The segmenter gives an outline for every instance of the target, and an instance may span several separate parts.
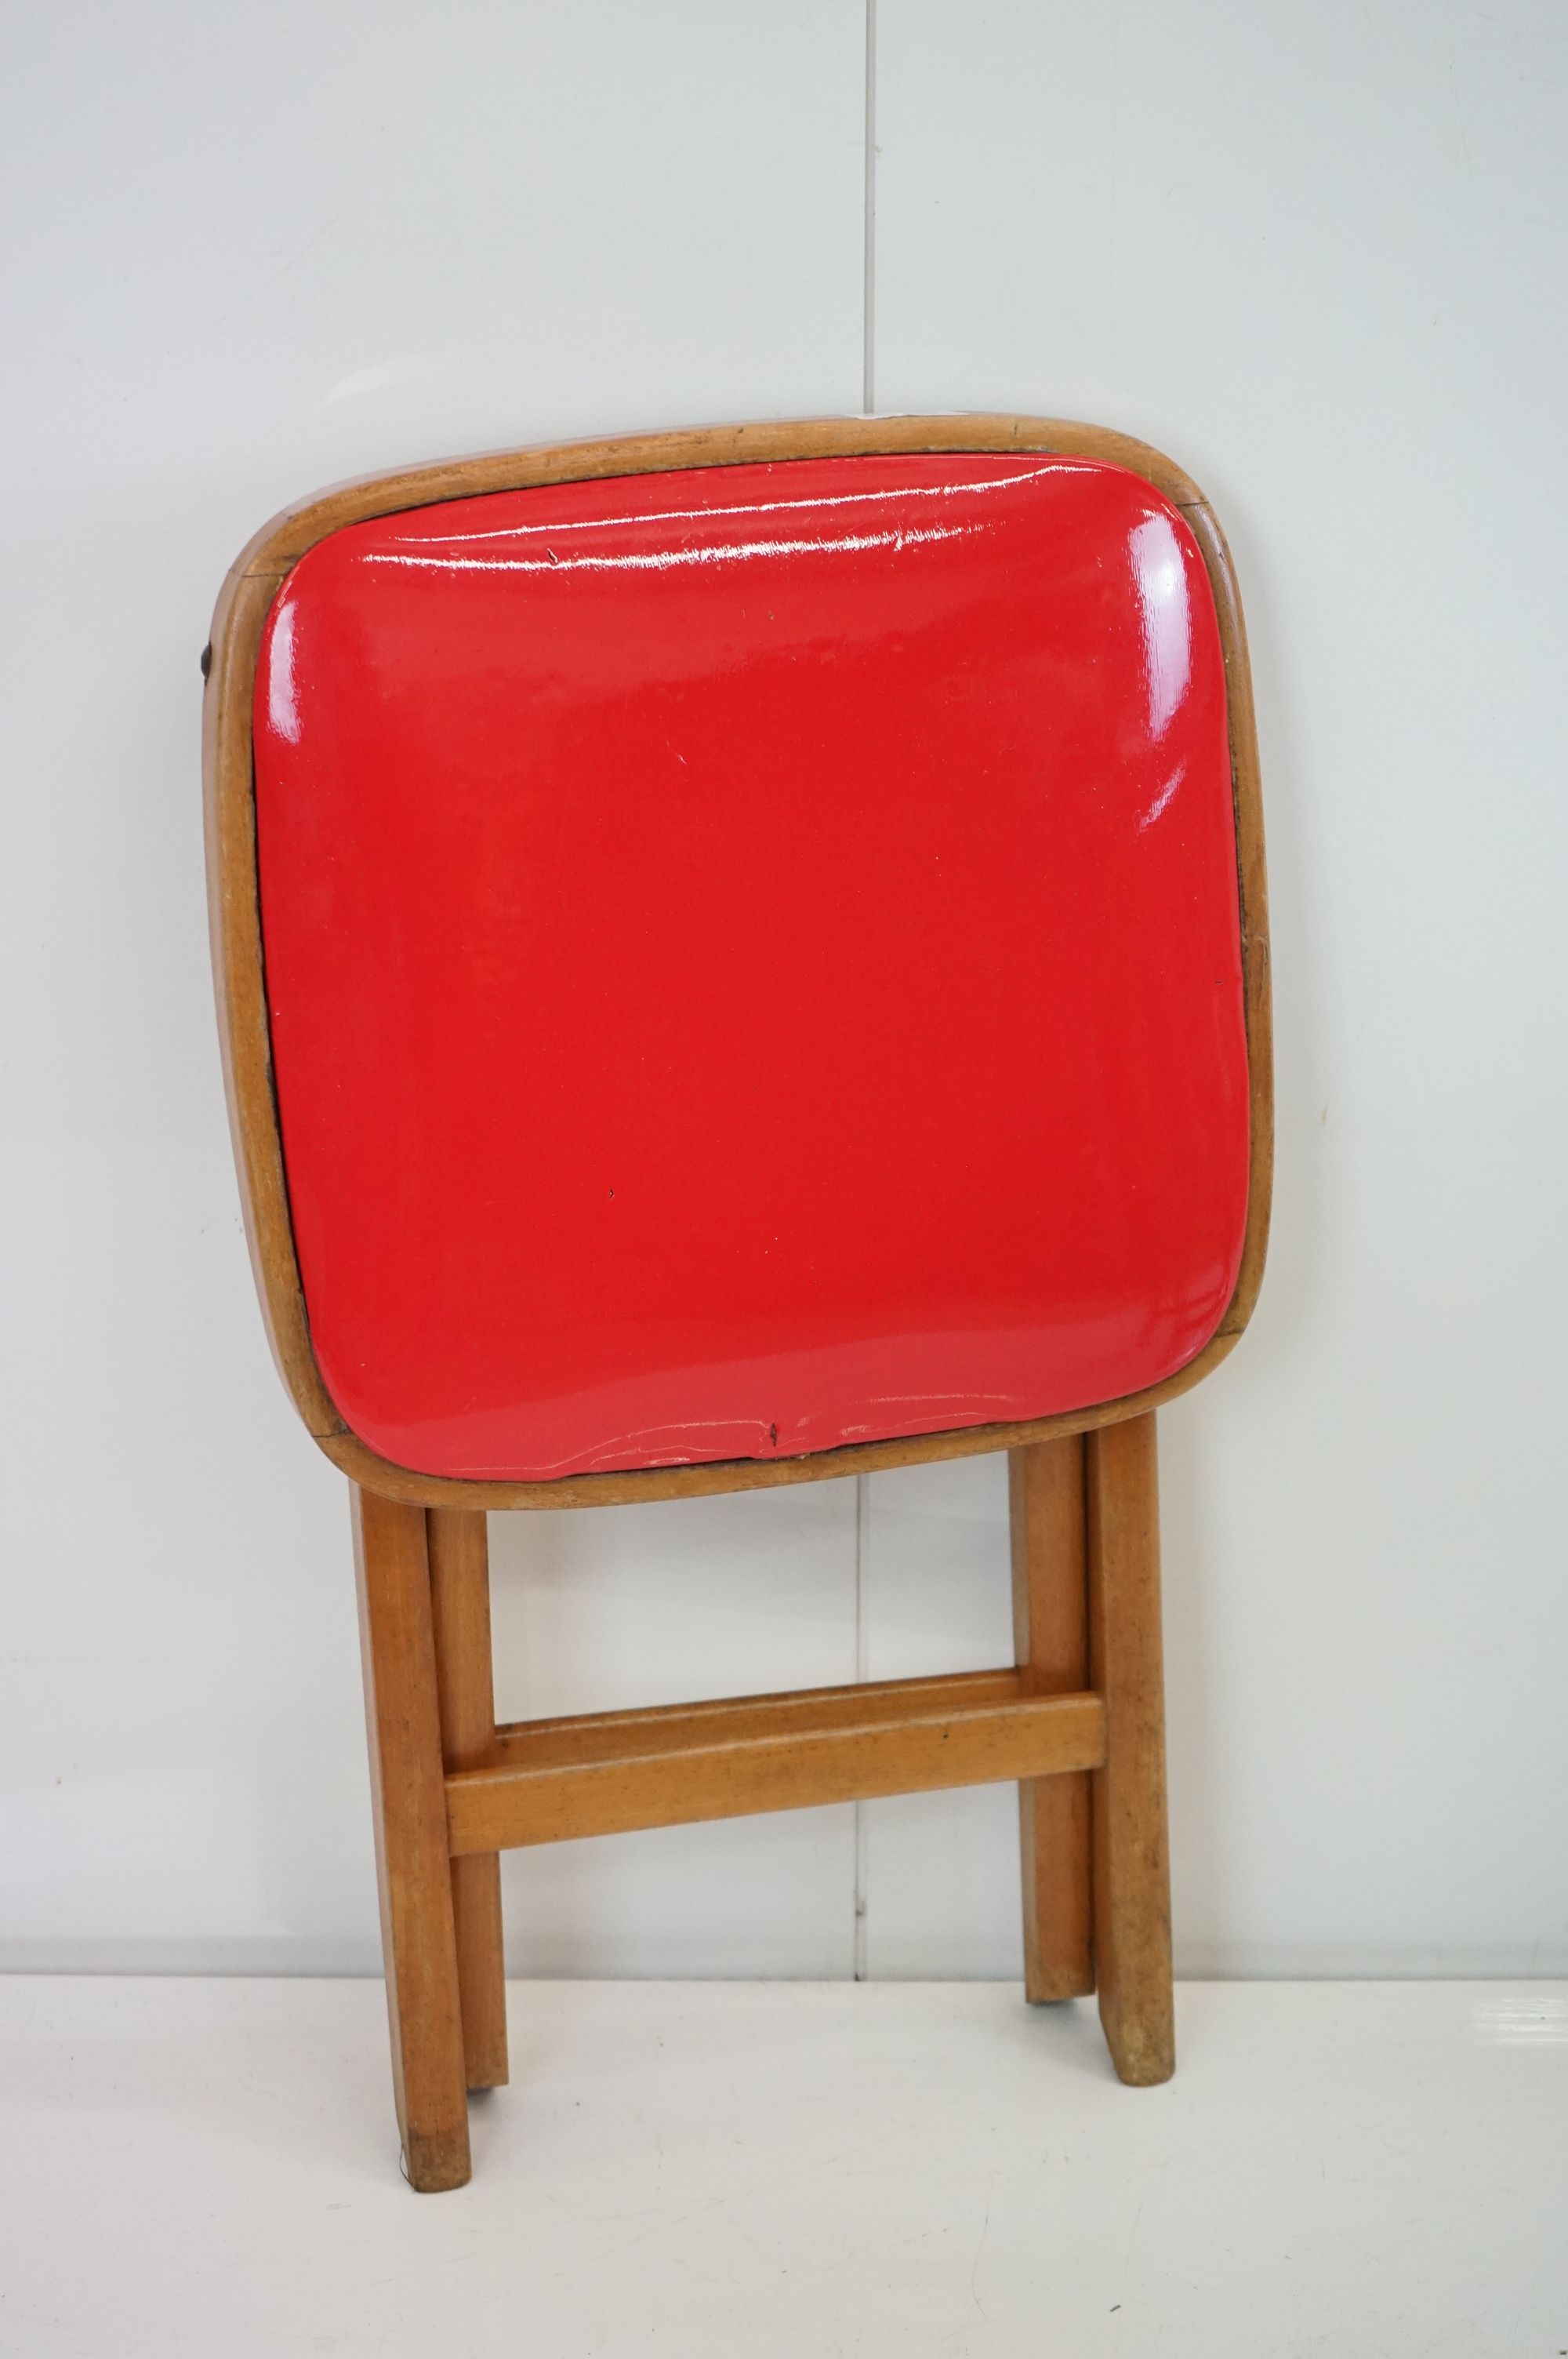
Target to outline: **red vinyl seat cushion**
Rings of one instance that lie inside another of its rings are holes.
[[[1236,1284],[1248,1201],[1248,1084],[1225,676],[1211,588],[1182,516],[1140,476],[1096,461],[956,454],[794,461],[600,480],[443,503],[334,532],[295,566],[268,616],[254,722],[257,836],[267,996],[290,1205],[313,1348],[349,1428],[385,1458],[430,1474],[524,1480],[662,1463],[781,1455],[1072,1409],[1141,1389],[1181,1369],[1214,1334]]]

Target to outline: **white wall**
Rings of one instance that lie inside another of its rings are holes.
[[[1233,537],[1253,633],[1272,869],[1280,1049],[1277,1241],[1253,1333],[1223,1372],[1162,1417],[1178,1950],[1189,1972],[1500,1972],[1568,1969],[1568,1600],[1562,1502],[1563,777],[1565,12],[1554,5],[948,5],[878,0],[872,339],[865,345],[866,18],[860,6],[555,5],[61,0],[9,15],[0,79],[5,214],[5,1534],[0,1683],[0,1962],[35,1965],[369,1968],[377,1941],[343,1484],[292,1421],[262,1343],[235,1208],[207,980],[199,816],[197,658],[223,567],[253,527],[296,493],[404,460],[597,429],[860,408],[868,356],[880,408],[1013,407],[1099,419],[1164,445],[1210,490]],[[515,1712],[1001,1661],[1009,1651],[1001,1463],[987,1461],[752,1498],[495,1522],[500,1697]],[[849,1810],[625,1838],[509,1861],[514,1960],[521,1970],[833,1974],[869,1973],[1013,1973],[1018,1955],[1012,1795],[985,1790]]]

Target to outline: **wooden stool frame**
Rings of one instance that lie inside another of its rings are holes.
[[[578,1836],[991,1781],[1020,1782],[1026,1996],[1042,2003],[1096,1992],[1113,2064],[1126,2082],[1156,2083],[1173,2070],[1154,1409],[1192,1386],[1232,1349],[1254,1307],[1266,1247],[1273,1156],[1269,951],[1258,761],[1242,613],[1224,538],[1206,501],[1179,468],[1147,446],[1105,429],[1043,419],[988,416],[828,420],[720,428],[512,451],[404,471],[339,488],[287,511],[251,542],[223,584],[214,621],[203,729],[210,899],[224,1071],[252,1257],[272,1348],[291,1398],[320,1447],[351,1477],[395,2096],[408,2180],[420,2191],[456,2187],[470,2176],[466,2092],[505,2082],[507,2060],[498,1852]],[[1065,1416],[844,1447],[795,1459],[656,1468],[528,1484],[428,1477],[381,1459],[346,1429],[314,1359],[293,1235],[273,1083],[257,886],[251,710],[263,625],[281,582],[308,548],[342,527],[418,506],[520,487],[682,468],[850,454],[938,451],[1055,452],[1105,461],[1141,474],[1179,507],[1199,543],[1215,598],[1227,675],[1249,1095],[1251,1166],[1244,1246],[1235,1293],[1212,1340],[1182,1371],[1145,1391]],[[496,1726],[492,1701],[486,1511],[616,1503],[764,1487],[1000,1450],[1010,1451],[1016,1666],[997,1670]]]

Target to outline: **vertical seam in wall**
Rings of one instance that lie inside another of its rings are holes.
[[[862,409],[869,416],[874,409],[875,182],[876,176],[876,0],[865,0],[865,76],[863,202]]]
[[[870,1477],[863,1474],[855,1478],[855,1678],[861,1683],[869,1677],[869,1639],[868,1598],[870,1577]],[[859,1799],[853,1806],[853,1978],[858,1982],[867,1980],[867,1929],[869,1838],[868,1805]]]
[[[865,0],[863,161],[862,409],[869,416],[874,409],[875,182],[876,147],[876,0]],[[870,1478],[861,1474],[855,1479],[855,1679],[861,1683],[869,1677]],[[867,1921],[869,1871],[869,1821],[866,1803],[858,1800],[853,1806],[852,1974],[857,1983],[867,1979]]]

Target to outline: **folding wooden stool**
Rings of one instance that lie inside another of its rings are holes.
[[[308,1430],[352,1482],[396,2101],[410,2181],[435,2190],[470,2176],[466,2091],[507,2078],[497,1852],[507,1845],[989,1780],[1020,1781],[1028,1997],[1098,1993],[1112,2060],[1124,2081],[1159,2082],[1173,2069],[1153,1412],[1227,1354],[1250,1313],[1264,1258],[1271,1161],[1269,968],[1256,754],[1242,616],[1223,538],[1206,502],[1170,461],[1115,433],[1048,420],[983,416],[759,425],[511,452],[378,477],[293,508],[250,544],[219,599],[205,718],[211,912],[230,1103],[257,1281],[278,1367]],[[754,1489],[998,1449],[1011,1451],[1017,1665],[1005,1670],[495,1726],[490,1656],[485,1512]]]

